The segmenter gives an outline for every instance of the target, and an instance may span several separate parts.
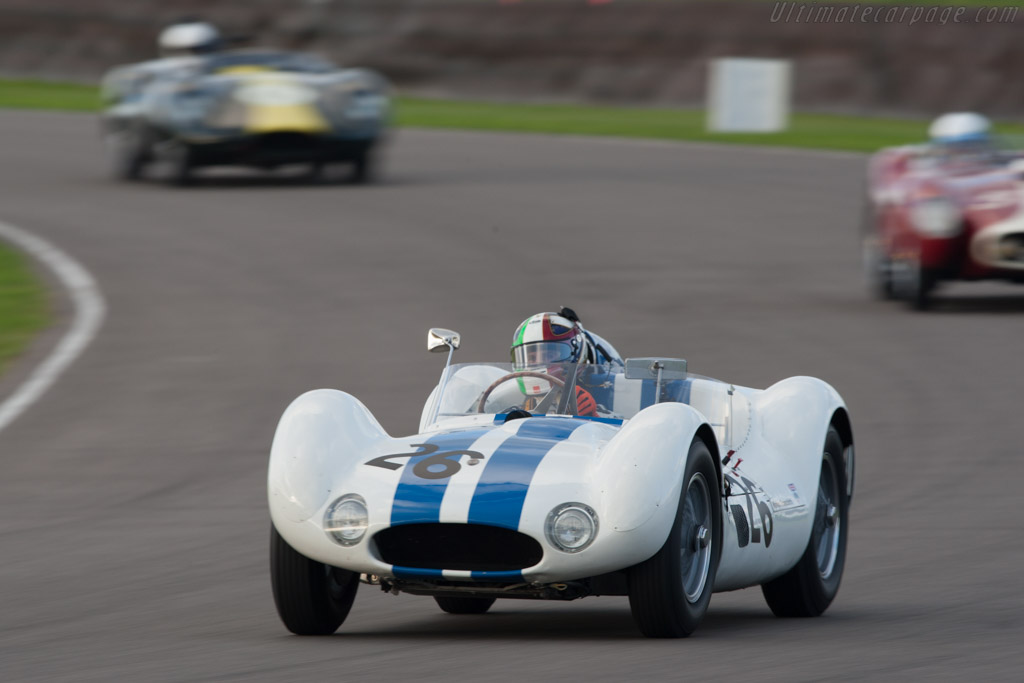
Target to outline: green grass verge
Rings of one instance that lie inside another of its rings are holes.
[[[51,110],[80,111],[96,111],[99,106],[98,87],[90,85],[36,81],[0,80],[0,107]]]
[[[421,127],[628,137],[858,151],[873,151],[885,146],[925,140],[927,125],[925,120],[826,115],[799,113],[792,116],[790,129],[782,133],[762,134],[724,134],[706,132],[704,111],[688,109],[647,109],[600,106],[505,104],[403,98],[399,103],[399,120],[404,125]],[[1024,126],[1013,124],[997,125],[999,132],[1016,135],[1024,134]]]
[[[35,275],[23,255],[0,242],[0,372],[28,346],[35,334],[49,324],[50,314],[45,287]]]
[[[588,105],[494,103],[402,97],[398,103],[398,121],[401,126],[477,130],[610,136],[858,151],[872,151],[884,146],[924,140],[927,124],[926,120],[827,115],[797,113],[792,117],[790,131],[774,134],[715,134],[706,131],[704,111],[694,109],[634,108]],[[16,81],[0,81],[0,107],[94,111],[99,105],[96,89],[88,85]],[[1024,124],[1003,124],[996,127],[1001,133],[1017,136],[1024,135]]]

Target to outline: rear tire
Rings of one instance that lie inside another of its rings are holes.
[[[495,598],[455,597],[449,597],[435,596],[435,600],[440,608],[445,612],[452,614],[481,614],[486,613],[495,602]]]
[[[779,617],[817,617],[824,612],[837,594],[845,563],[846,545],[849,526],[848,519],[849,501],[843,463],[843,445],[835,426],[830,426],[825,439],[813,526],[805,553],[792,569],[777,579],[762,585],[763,594],[773,613]]]
[[[305,557],[289,546],[272,525],[271,530],[270,559],[271,578],[274,601],[281,620],[289,631],[298,635],[329,635],[334,633],[346,618],[352,606],[359,583],[359,574],[320,563]]]
[[[675,521],[668,538],[658,553],[646,561],[631,568],[628,573],[629,600],[634,620],[642,633],[647,637],[676,638],[689,636],[696,628],[706,612],[710,601],[721,550],[721,495],[714,461],[707,446],[698,437],[690,446]]]

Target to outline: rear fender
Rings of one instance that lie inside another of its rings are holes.
[[[845,405],[837,392],[828,384],[818,379],[809,377],[791,377],[768,388],[755,399],[755,411],[759,412],[762,436],[784,460],[785,479],[805,494],[812,503],[811,514],[804,517],[798,534],[798,549],[802,549],[809,539],[821,468],[822,451],[827,430],[837,416],[846,416]],[[848,432],[851,444],[853,435]],[[837,454],[841,459],[845,454]]]

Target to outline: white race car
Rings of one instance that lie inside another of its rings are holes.
[[[460,336],[446,329],[429,332],[428,348],[449,353],[445,371],[424,408],[418,435],[396,438],[387,434],[367,408],[349,393],[319,389],[300,396],[285,411],[275,435],[269,464],[268,493],[272,522],[270,559],[274,600],[285,627],[297,634],[332,634],[346,618],[361,581],[390,592],[433,596],[443,611],[460,614],[486,612],[497,598],[570,600],[591,595],[627,595],[639,630],[652,638],[690,635],[706,612],[712,593],[760,585],[770,607],[778,616],[818,616],[836,596],[844,566],[854,463],[852,427],[843,400],[830,385],[810,377],[787,378],[762,392],[690,374],[681,359],[628,359],[624,366],[559,364],[523,371],[506,364],[451,364]],[[581,388],[596,401],[598,417],[575,415]]]

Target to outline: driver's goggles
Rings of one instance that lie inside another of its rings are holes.
[[[518,367],[543,365],[552,363],[569,362],[573,361],[574,351],[572,344],[562,342],[535,342],[512,347],[512,361]]]

